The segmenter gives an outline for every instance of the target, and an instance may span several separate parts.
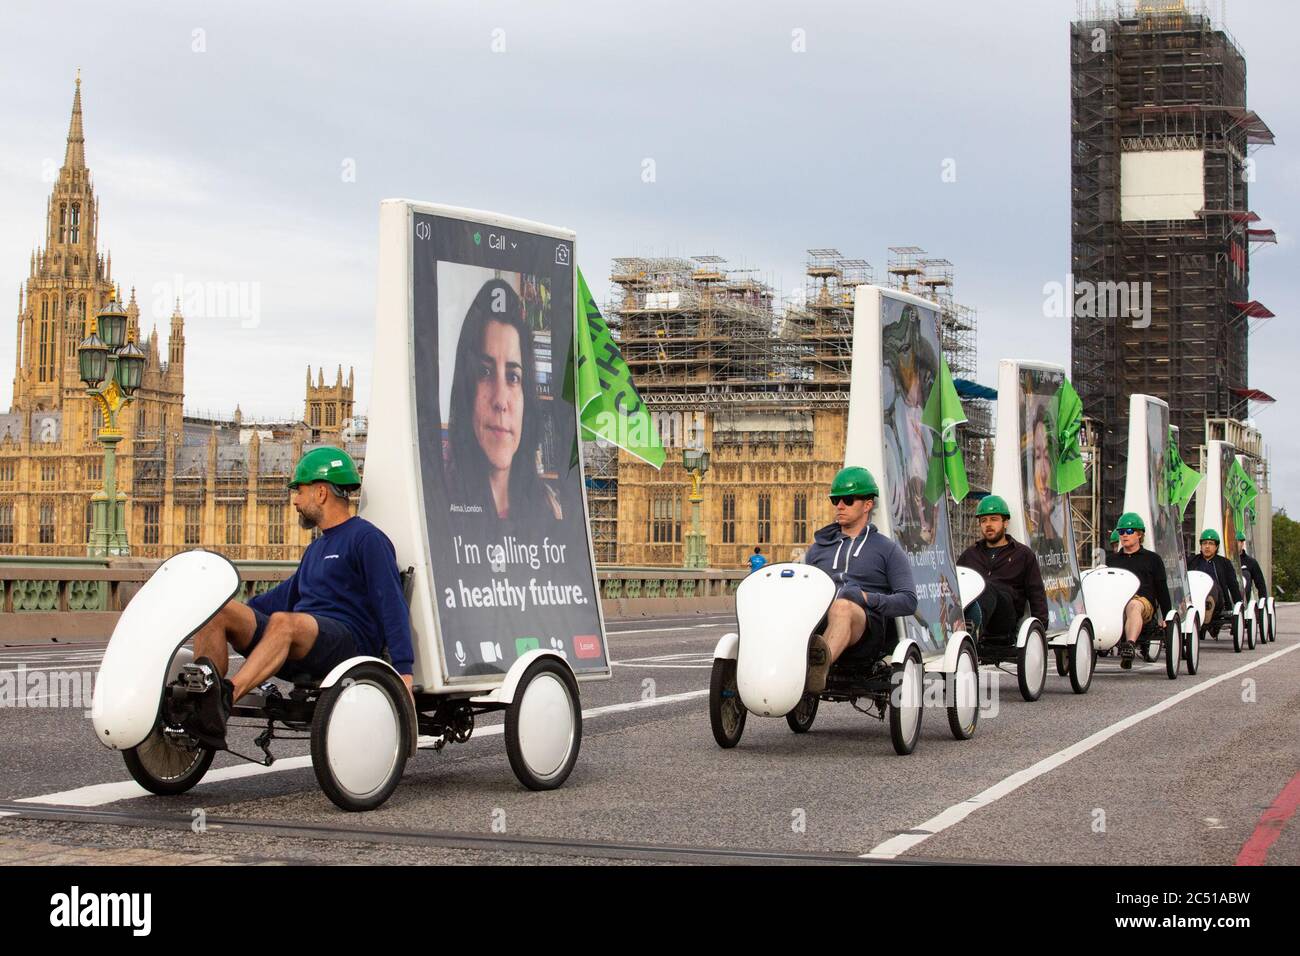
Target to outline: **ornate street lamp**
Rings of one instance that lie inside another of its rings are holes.
[[[134,341],[130,341],[117,352],[116,371],[115,379],[119,387],[129,399],[134,396],[142,381],[143,370],[147,360],[146,353]]]
[[[127,315],[116,301],[110,301],[98,314],[96,318],[97,328],[100,336],[109,349],[115,351],[123,347],[126,341]]]
[[[90,388],[98,388],[106,376],[108,348],[92,327],[92,331],[78,346],[78,362],[81,380]]]
[[[89,556],[128,555],[129,551],[123,500],[118,497],[115,476],[115,448],[124,436],[117,423],[118,412],[131,402],[142,381],[143,370],[147,360],[145,352],[127,337],[127,315],[116,301],[111,301],[92,320],[90,332],[78,347],[78,365],[80,376],[101,416],[101,426],[97,437],[105,446],[103,489],[92,497],[93,509],[92,535],[88,548]]]
[[[706,538],[700,527],[700,513],[702,498],[700,488],[703,475],[709,470],[710,460],[710,453],[702,448],[688,448],[683,450],[682,465],[692,478],[692,490],[689,498],[692,508],[692,531],[686,535],[685,568],[704,568],[708,566]]]

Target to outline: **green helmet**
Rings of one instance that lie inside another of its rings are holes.
[[[977,507],[976,517],[987,515],[999,515],[1009,519],[1011,515],[1005,500],[999,495],[989,494],[982,499]]]
[[[350,455],[341,449],[330,446],[325,446],[308,451],[298,463],[289,484],[290,489],[301,485],[324,481],[335,485],[345,490],[354,490],[361,486],[361,479],[354,462]]]
[[[1139,515],[1133,512],[1125,512],[1119,519],[1116,525],[1116,530],[1123,528],[1129,528],[1144,531],[1146,530],[1144,521]]]
[[[1239,542],[1245,542],[1246,538],[1244,531],[1238,530],[1236,534],[1236,540]]]
[[[1110,539],[1111,543],[1116,543],[1119,541],[1119,537],[1118,530],[1114,530],[1111,532]]]
[[[1199,540],[1202,542],[1207,541],[1212,541],[1217,544],[1221,544],[1221,540],[1218,532],[1213,529],[1207,528],[1202,531]]]
[[[879,495],[878,483],[867,469],[859,466],[849,466],[840,470],[833,480],[830,491],[831,496],[850,495],[866,497]]]

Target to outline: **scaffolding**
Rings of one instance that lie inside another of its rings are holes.
[[[1087,4],[1071,27],[1072,213],[1072,378],[1087,410],[1099,419],[1099,527],[1108,527],[1123,506],[1129,394],[1152,394],[1170,403],[1172,421],[1189,447],[1204,443],[1207,419],[1230,415],[1236,391],[1247,387],[1249,320],[1268,311],[1248,298],[1250,243],[1272,241],[1272,231],[1249,228],[1259,218],[1248,208],[1246,164],[1249,151],[1274,140],[1267,126],[1246,105],[1246,63],[1232,36],[1210,17],[1205,5],[1177,0],[1144,0],[1135,4]],[[1124,218],[1121,200],[1121,165],[1139,153],[1198,150],[1203,156],[1204,207],[1179,219]]]
[[[583,442],[584,476],[594,555],[598,564],[616,564],[618,560],[617,535],[618,447],[602,441]]]
[[[726,269],[726,259],[713,254],[687,258],[619,258],[614,260],[612,305],[609,309],[609,323],[644,401],[652,407],[670,394],[684,397],[689,404],[710,408],[751,400],[755,394],[788,392],[805,379],[816,377],[815,364],[803,361],[808,350],[777,312],[775,290],[750,269]]]
[[[790,301],[779,303],[771,285],[753,270],[731,268],[723,256],[704,255],[687,258],[626,257],[614,259],[606,316],[641,396],[656,419],[670,463],[681,442],[668,412],[696,413],[708,427],[722,499],[741,473],[772,476],[787,467],[786,492],[806,504],[822,493],[822,484],[842,463],[842,451],[818,440],[845,428],[851,376],[856,286],[876,281],[868,260],[848,257],[833,247],[807,249],[803,287]],[[644,522],[651,506],[662,510],[672,492],[675,470],[653,476],[625,457],[621,469],[616,449],[586,444],[586,486],[597,562],[672,563],[681,549],[677,541],[640,545],[625,535],[630,551],[621,554],[618,530],[621,492],[629,498],[622,518],[630,522]],[[953,263],[928,256],[919,246],[891,247],[887,282],[935,302],[943,353],[954,376],[973,378],[977,367],[975,311],[953,301]],[[958,433],[973,491],[987,492],[992,477],[992,415],[989,401],[970,397],[963,401],[969,421]],[[710,544],[712,555],[726,563],[741,560],[732,520],[718,517],[721,536]],[[963,536],[974,534],[976,495],[953,509],[955,526]]]
[[[1099,424],[1095,418],[1085,417],[1079,435],[1081,458],[1085,479],[1083,484],[1069,495],[1069,514],[1074,536],[1077,560],[1081,569],[1104,564],[1104,552],[1109,547],[1108,532],[1103,536],[1101,521],[1100,484],[1097,478],[1097,468],[1099,461]]]

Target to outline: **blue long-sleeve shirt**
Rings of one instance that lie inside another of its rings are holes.
[[[356,515],[324,532],[306,548],[296,572],[275,588],[251,599],[247,605],[268,615],[278,611],[291,611],[322,616],[343,622],[351,629],[361,652],[380,657],[386,646],[393,666],[402,675],[413,673],[413,650],[410,623],[392,543],[378,527]]]

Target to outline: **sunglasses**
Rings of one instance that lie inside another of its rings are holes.
[[[1138,529],[1128,528],[1126,529],[1117,529],[1117,533],[1122,536],[1136,534]]]
[[[867,496],[855,495],[829,495],[830,503],[834,506],[843,502],[846,506],[850,506],[861,500],[863,501],[867,500]]]

